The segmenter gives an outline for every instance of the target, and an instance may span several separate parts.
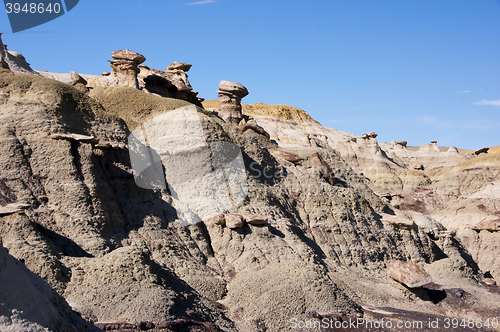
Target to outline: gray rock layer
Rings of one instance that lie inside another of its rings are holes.
[[[110,141],[126,144],[129,132],[153,115],[169,112],[169,99],[148,95],[127,87],[98,89],[90,97],[63,83],[44,78],[1,71],[0,80],[0,205],[29,204],[28,209],[0,216],[0,239],[9,252],[45,280],[88,320],[95,322],[159,322],[181,318],[212,322],[228,331],[258,331],[255,322],[261,322],[270,331],[288,330],[290,318],[306,318],[307,313],[356,315],[364,312],[364,304],[396,307],[431,313],[440,310],[450,314],[458,312],[451,304],[435,304],[424,298],[412,296],[410,291],[387,277],[385,269],[389,261],[398,260],[432,266],[439,262],[456,272],[456,285],[469,285],[472,298],[478,299],[478,271],[458,241],[431,237],[425,226],[397,227],[381,218],[382,213],[394,215],[394,209],[375,194],[358,174],[330,146],[298,147],[289,152],[299,156],[293,164],[270,154],[277,146],[266,137],[250,131],[244,133],[201,108],[198,112],[206,142],[232,142],[242,149],[248,183],[248,197],[228,212],[245,216],[258,215],[268,219],[262,226],[244,223],[232,229],[226,215],[225,224],[209,220],[186,227],[180,227],[171,191],[158,189],[154,190],[141,189],[135,183],[127,149],[99,149],[84,141],[50,138],[53,133],[93,136],[97,141]],[[463,304],[471,317],[479,310],[492,310],[490,303],[499,303],[494,293],[482,295],[482,300]],[[308,165],[306,158],[315,152],[334,174],[335,182],[331,183],[321,170]],[[133,97],[134,109],[128,109],[123,97],[129,92]]]

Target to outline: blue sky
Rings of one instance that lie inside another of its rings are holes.
[[[243,99],[244,103],[288,104],[303,109],[325,126],[359,135],[365,132],[376,131],[379,141],[406,140],[411,145],[418,145],[437,140],[439,145],[473,149],[500,144],[500,0],[396,0],[325,0],[315,1],[207,0],[198,2],[190,0],[152,0],[148,1],[112,0],[101,1],[81,0],[73,10],[55,20],[23,32],[12,34],[5,11],[0,14],[0,30],[9,49],[22,53],[34,69],[61,72],[75,71],[90,74],[98,74],[109,69],[110,52],[127,48],[145,55],[147,66],[164,70],[173,60],[194,64],[189,73],[190,84],[206,99],[215,99],[219,80],[239,81],[248,88],[250,95]]]

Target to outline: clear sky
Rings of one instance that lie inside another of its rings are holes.
[[[288,104],[303,109],[325,126],[359,135],[365,132],[376,131],[379,141],[406,140],[409,145],[418,145],[437,140],[438,145],[474,149],[500,144],[500,0],[285,0],[141,0],[81,0],[74,9],[55,20],[29,30],[13,34],[5,12],[0,12],[0,30],[9,49],[22,53],[34,69],[61,72],[75,71],[88,74],[98,74],[109,70],[110,52],[126,48],[143,54],[149,67],[163,70],[173,61],[187,62],[193,65],[188,75],[192,85],[204,99],[216,99],[219,80],[238,81],[248,88],[250,95],[243,99],[244,103]]]

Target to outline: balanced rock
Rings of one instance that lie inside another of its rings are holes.
[[[407,141],[397,141],[396,144],[402,146],[402,147],[406,147],[407,145]]]
[[[279,158],[293,163],[297,163],[305,159],[295,154],[289,152],[278,150],[274,149],[276,150],[272,150],[271,152],[274,156]]]
[[[219,85],[218,95],[220,100],[221,105],[219,111],[219,116],[227,122],[238,124],[241,120],[243,118],[242,114],[241,99],[248,95],[248,90],[242,85],[240,83],[228,81],[221,81]]]
[[[240,83],[228,81],[221,81],[219,85],[219,90],[222,91],[231,93],[241,98],[243,98],[249,94],[248,90],[242,85]]]
[[[318,153],[319,152],[315,152],[309,156],[308,161],[309,162],[309,166],[320,171],[324,179],[332,185],[336,184],[335,183],[335,178],[333,172],[331,168],[321,157]]]
[[[129,86],[133,88],[137,88],[139,87],[137,79],[137,76],[140,71],[138,65],[142,63],[147,59],[142,55],[127,49],[116,51],[111,53],[114,60],[108,60],[111,65],[111,75],[107,77],[114,78],[115,84],[121,86]]]
[[[371,133],[366,134],[368,133],[363,133],[362,137],[363,139],[376,138],[378,135],[374,132],[369,132]]]
[[[268,218],[260,215],[246,215],[244,218],[247,223],[253,225],[265,225],[269,224]]]
[[[421,267],[415,264],[401,261],[395,260],[389,263],[387,267],[387,272],[388,276],[410,288],[415,288],[420,287],[432,282],[431,276]]]
[[[244,219],[242,215],[241,214],[229,213],[231,214],[227,214],[223,217],[225,218],[226,226],[231,229],[236,229],[242,227],[244,223]]]
[[[174,62],[167,67],[167,71],[180,70],[184,72],[188,72],[192,66],[193,65],[182,62]]]
[[[115,60],[125,60],[134,62],[138,65],[144,62],[146,59],[144,56],[138,53],[125,49],[126,50],[121,50],[113,52],[111,52],[112,56]]]

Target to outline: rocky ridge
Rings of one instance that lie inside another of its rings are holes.
[[[290,327],[290,319],[317,320],[327,317],[339,321],[353,317],[376,318],[381,309],[406,312],[390,319],[412,318],[415,313],[435,317],[495,317],[500,297],[495,285],[483,283],[487,270],[495,279],[498,271],[485,267],[489,259],[480,256],[498,233],[487,229],[464,229],[471,237],[467,243],[460,227],[455,234],[444,218],[434,218],[443,208],[442,203],[470,204],[479,198],[484,216],[494,212],[497,198],[482,181],[484,176],[495,176],[496,159],[488,153],[474,157],[424,148],[420,156],[401,144],[380,145],[372,133],[362,137],[323,127],[302,111],[287,106],[271,107],[267,114],[265,106],[242,107],[240,124],[219,117],[220,107],[195,109],[207,145],[223,142],[235,144],[243,155],[249,195],[223,214],[182,228],[174,192],[167,189],[144,189],[137,185],[129,154],[129,134],[154,117],[191,105],[189,101],[140,90],[141,85],[90,86],[77,78],[67,83],[4,69],[0,71],[0,204],[4,212],[0,216],[0,240],[14,258],[6,259],[37,274],[57,292],[61,303],[51,318],[61,311],[67,320],[79,313],[83,318],[107,330],[160,328],[173,331],[177,328],[234,331],[284,331]],[[13,312],[2,309],[0,324],[16,328]],[[442,199],[451,188],[445,181],[457,183],[461,199]],[[134,67],[143,58],[127,53],[127,68],[136,74]],[[401,284],[412,277],[408,271],[417,271],[426,282]],[[48,322],[42,322],[34,330],[59,330]],[[36,323],[33,309],[26,309],[25,316],[29,324]],[[171,71],[188,71],[188,64],[173,64]],[[395,261],[414,264],[419,268],[405,268],[405,264],[390,265]],[[7,287],[16,281],[6,278],[1,281]],[[413,157],[424,169],[412,167]],[[431,201],[429,191],[436,192],[437,199]],[[444,168],[434,156],[443,156]],[[485,175],[484,166],[493,170]]]

